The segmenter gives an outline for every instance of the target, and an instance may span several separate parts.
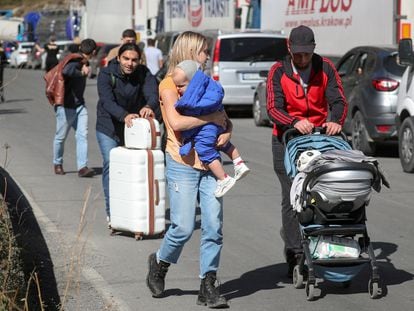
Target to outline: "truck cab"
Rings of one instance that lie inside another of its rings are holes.
[[[396,121],[398,132],[398,145],[400,161],[404,172],[410,173],[414,173],[414,78],[414,54],[412,42],[412,39],[402,39],[399,43],[399,55],[400,63],[408,66],[403,75],[400,86],[398,95],[396,117]]]

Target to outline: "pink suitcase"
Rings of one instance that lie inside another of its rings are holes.
[[[111,222],[112,233],[119,231],[133,232],[137,240],[147,236],[162,235],[165,229],[165,179],[164,156],[162,150],[148,150],[130,149],[123,147],[118,147],[111,150],[110,155],[109,182]]]
[[[132,120],[133,126],[128,128],[125,124],[124,139],[125,137],[125,147],[135,149],[161,149],[161,139],[160,124],[156,119],[152,118],[138,118]]]

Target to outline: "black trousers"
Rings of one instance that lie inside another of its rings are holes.
[[[281,211],[282,217],[282,228],[281,233],[282,233],[285,245],[285,255],[288,262],[294,255],[302,252],[301,240],[301,236],[299,228],[299,223],[297,219],[290,203],[290,190],[292,182],[285,172],[284,162],[285,148],[282,142],[276,136],[272,135],[272,142],[273,162],[274,170],[280,182],[282,193]]]

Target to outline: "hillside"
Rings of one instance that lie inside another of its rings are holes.
[[[79,0],[75,1],[67,0],[1,0],[0,5],[0,10],[7,9],[15,9],[14,16],[24,16],[27,12],[45,9],[68,8],[71,3],[85,3],[85,0]]]

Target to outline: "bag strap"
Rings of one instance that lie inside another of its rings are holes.
[[[80,59],[83,60],[84,58],[83,56],[77,53],[72,53],[68,55],[62,60],[62,63],[61,68],[65,68],[63,67],[72,60],[76,59]]]
[[[151,135],[151,149],[155,149],[156,145],[156,137],[157,135],[156,130],[155,123],[152,117],[148,117],[145,119],[147,119],[150,125]]]
[[[155,201],[154,197],[154,186],[158,186],[158,182],[156,183],[155,184],[154,177],[154,159],[153,155],[152,150],[147,150],[148,164],[148,185],[149,185],[148,189],[149,207],[148,205],[149,211],[148,215],[149,219],[149,235],[153,235],[154,233],[155,221],[155,207],[154,205],[156,200],[157,202],[159,201],[158,197]],[[158,194],[158,189],[157,192]]]

